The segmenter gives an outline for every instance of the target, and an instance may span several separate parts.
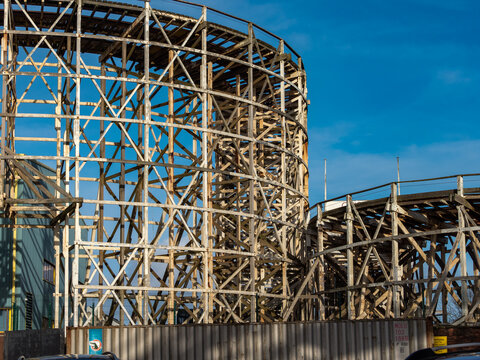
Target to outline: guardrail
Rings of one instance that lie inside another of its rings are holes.
[[[459,179],[462,179],[463,187],[467,188],[476,187],[480,187],[480,173],[473,173],[469,174],[461,174],[439,177],[422,179],[408,180],[387,183],[338,196],[319,202],[313,205],[308,209],[311,219],[317,216],[319,208],[324,212],[329,210],[334,203],[337,202],[336,206],[346,205],[346,199],[349,194],[354,201],[366,201],[385,197],[389,197],[391,193],[392,185],[395,185],[399,195],[404,195],[425,192],[453,189],[457,188]]]

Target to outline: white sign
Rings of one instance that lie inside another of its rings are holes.
[[[402,360],[406,358],[409,354],[409,336],[408,321],[394,321],[394,337],[395,355],[395,359]]]

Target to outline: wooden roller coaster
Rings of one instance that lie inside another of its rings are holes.
[[[304,295],[297,294],[297,301],[302,301],[311,318],[325,319],[403,318],[432,316],[437,323],[451,323],[458,324],[478,321],[480,314],[480,188],[464,188],[464,179],[479,179],[477,175],[458,175],[456,189],[399,195],[399,183],[394,183],[359,192],[318,204],[311,209],[318,213],[310,222],[306,245],[310,248],[310,270],[304,284]],[[373,191],[381,191],[390,188],[389,194],[385,197],[373,200],[355,200],[366,196]],[[403,182],[404,186],[456,180],[446,177],[413,182]]]

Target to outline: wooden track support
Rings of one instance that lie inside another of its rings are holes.
[[[398,195],[397,182],[383,186],[390,196],[374,200],[355,200],[355,195],[363,199],[372,189],[346,196],[344,203],[342,198],[337,198],[337,203],[330,201],[316,205],[317,215],[310,223],[307,235],[316,243],[314,253],[310,254],[310,259],[316,259],[308,274],[318,273],[309,287],[297,294],[295,298],[311,303],[314,310],[312,319],[363,319],[406,318],[432,316],[437,323],[462,324],[476,322],[480,319],[480,290],[478,286],[480,265],[480,188],[464,188],[464,178],[474,182],[479,174],[468,174],[440,179],[445,181],[456,180],[457,189],[421,193]],[[427,180],[420,180],[418,184],[428,184]],[[402,190],[408,186],[412,181],[402,186]],[[438,179],[428,179],[432,184]]]
[[[55,326],[176,324],[181,323],[270,322],[282,319],[294,300],[295,291],[300,288],[306,255],[301,238],[307,224],[305,213],[308,206],[307,107],[306,73],[300,57],[285,41],[250,22],[233,17],[242,29],[235,30],[208,20],[218,10],[193,5],[194,16],[185,16],[151,8],[148,0],[141,6],[92,0],[33,0],[28,2],[4,0],[2,8],[2,110],[0,144],[0,209],[3,217],[41,219],[40,226],[54,230],[55,265],[64,275],[64,282],[55,284]],[[21,181],[29,188],[28,205],[11,195],[15,181]],[[300,319],[302,314],[294,310],[289,316]]]

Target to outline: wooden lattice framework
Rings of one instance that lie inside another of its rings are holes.
[[[288,311],[300,280],[301,233],[305,228],[308,193],[306,95],[306,78],[300,57],[282,40],[253,24],[227,15],[242,29],[238,30],[207,21],[209,14],[227,16],[212,9],[180,2],[195,16],[186,16],[152,9],[148,1],[141,6],[90,0],[2,1],[2,108],[0,148],[0,190],[3,215],[13,218],[46,218],[48,223],[30,226],[52,228],[55,234],[56,268],[65,271],[64,290],[56,277],[55,325],[175,323],[179,309],[186,313],[188,322],[234,322],[278,320]],[[31,199],[17,199],[11,194],[14,182],[22,179],[35,196]],[[35,161],[51,166],[55,175],[45,176],[31,165]],[[81,239],[86,230],[89,239]],[[85,280],[79,277],[86,270]]]
[[[457,180],[456,189],[399,195],[399,183],[393,183],[348,195],[317,204],[311,209],[318,212],[310,221],[307,237],[310,269],[293,302],[302,303],[311,319],[344,319],[433,317],[435,322],[461,324],[480,321],[480,188],[464,187],[464,179],[478,182],[478,173],[451,177],[404,182],[402,186],[424,186]],[[389,191],[389,196],[374,200],[359,200],[377,191]]]

